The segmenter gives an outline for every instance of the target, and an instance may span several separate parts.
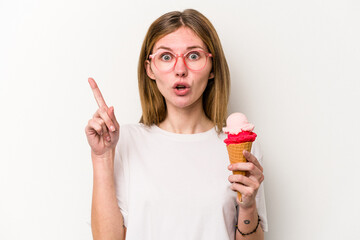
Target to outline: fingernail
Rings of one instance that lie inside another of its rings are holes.
[[[115,131],[115,127],[113,126],[111,126],[110,129],[113,133]]]
[[[232,165],[229,165],[228,169],[232,169]]]

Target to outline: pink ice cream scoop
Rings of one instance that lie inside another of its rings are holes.
[[[242,131],[253,131],[254,127],[254,125],[248,122],[247,118],[246,117],[243,113],[237,112],[232,114],[227,118],[226,123],[227,126],[223,128],[224,133],[237,134]]]
[[[229,144],[233,144],[245,142],[252,142],[256,139],[257,135],[256,134],[252,132],[254,128],[253,124],[249,123],[246,117],[243,113],[237,112],[232,114],[227,118],[226,123],[227,126],[223,128],[223,132],[228,134],[228,138],[224,141],[227,145]]]

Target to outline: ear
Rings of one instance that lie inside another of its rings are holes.
[[[213,79],[214,78],[214,74],[215,73],[211,72],[208,79]]]
[[[155,76],[151,68],[151,64],[149,60],[146,60],[145,63],[145,67],[148,77],[152,79],[153,80],[155,80]]]

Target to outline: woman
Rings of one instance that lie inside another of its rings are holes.
[[[92,230],[94,239],[228,239],[263,239],[263,230],[267,229],[265,208],[262,188],[258,191],[263,178],[262,168],[257,159],[261,158],[257,144],[253,145],[252,153],[243,152],[249,162],[230,165],[222,131],[225,122],[230,83],[229,71],[217,33],[206,17],[194,10],[189,9],[182,12],[170,12],[157,19],[150,27],[144,41],[140,55],[138,73],[142,112],[140,123],[119,126],[112,107],[107,106],[94,80],[90,78],[89,81],[99,107],[85,129],[90,146],[94,172],[92,212]],[[247,176],[230,175],[232,170],[247,171]],[[238,202],[236,190],[242,193],[242,202]]]

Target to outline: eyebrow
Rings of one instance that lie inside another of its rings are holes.
[[[188,47],[187,46],[187,50],[189,50],[199,48],[203,50],[204,50],[203,47],[196,45]],[[165,46],[160,46],[155,50],[163,49],[168,50],[173,52],[174,51],[170,48]]]

